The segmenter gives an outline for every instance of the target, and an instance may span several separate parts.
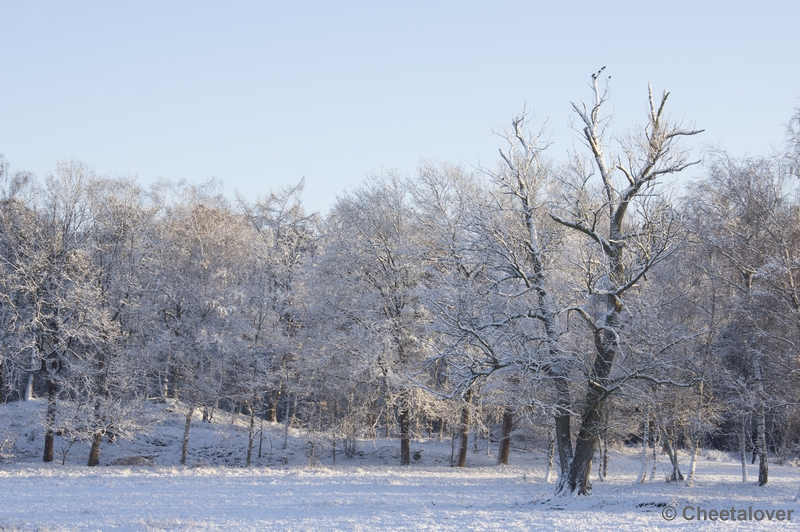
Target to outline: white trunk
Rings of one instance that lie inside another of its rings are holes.
[[[646,410],[644,420],[644,425],[642,445],[642,459],[640,473],[635,483],[638,484],[644,483],[646,479],[648,446],[649,432],[649,411]]]
[[[747,436],[746,433],[747,428],[747,424],[743,422],[741,431],[740,436],[740,456],[742,471],[742,482],[746,483],[748,480],[746,449]]]
[[[652,454],[652,466],[650,476],[650,482],[654,482],[657,469],[657,462],[658,448],[661,442],[661,436],[660,431],[657,424],[655,427],[655,434],[653,439]]]
[[[182,446],[180,463],[185,466],[187,458],[189,441],[189,435],[191,420],[193,413],[194,407],[190,406],[186,415],[184,432]]]
[[[25,390],[24,397],[24,401],[30,401],[33,397],[33,381],[34,377],[33,373],[29,373]]]
[[[691,443],[691,456],[688,475],[685,484],[687,486],[692,486],[693,484],[699,451],[699,435],[695,435]]]
[[[544,481],[546,483],[551,483],[554,469],[555,445],[555,439],[552,433],[549,437],[548,458],[548,465]]]

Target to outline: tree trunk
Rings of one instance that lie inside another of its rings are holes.
[[[186,414],[184,431],[182,444],[180,464],[185,466],[187,458],[189,442],[189,434],[192,416],[194,410],[194,406],[190,405]]]
[[[551,433],[549,436],[548,455],[548,464],[544,482],[550,484],[554,467],[555,447],[555,438]]]
[[[255,408],[250,404],[249,411],[250,417],[249,421],[249,425],[248,444],[246,458],[246,467],[250,467],[251,463],[251,458],[254,436],[255,430],[254,432],[255,422],[254,424],[255,416]]]
[[[277,423],[277,409],[279,402],[281,394],[280,388],[275,390],[274,395],[270,403],[269,408],[269,421],[273,423]]]
[[[52,462],[54,458],[54,431],[56,412],[56,406],[57,384],[55,378],[51,376],[46,382],[48,391],[48,399],[45,426],[45,438],[43,458],[43,462]]]
[[[507,465],[508,463],[510,447],[511,434],[513,427],[513,412],[510,405],[507,404],[505,407],[502,420],[502,432],[500,444],[497,461],[497,465]]]
[[[618,299],[610,297],[606,304],[609,309],[603,327],[598,328],[594,333],[595,357],[587,390],[584,409],[573,458],[566,487],[566,492],[587,495],[591,494],[590,474],[598,435],[602,428],[603,408],[606,392],[603,384],[610,374],[617,347],[617,337],[616,332],[622,304]],[[560,486],[559,492],[564,493],[564,488]]]
[[[6,383],[5,375],[6,371],[6,364],[0,362],[0,402],[5,403],[7,402]]]
[[[468,443],[469,431],[471,419],[470,413],[472,395],[472,391],[471,389],[466,392],[464,399],[464,403],[461,410],[460,429],[460,443],[457,464],[458,467],[465,467],[468,447]]]
[[[756,447],[758,452],[759,462],[758,486],[763,486],[767,484],[768,480],[768,470],[767,449],[765,433],[765,414],[763,400],[762,400],[757,413],[757,436]]]
[[[657,469],[657,464],[658,448],[661,443],[661,433],[659,427],[660,426],[655,422],[653,432],[652,455],[653,462],[650,474],[650,482],[654,482]]]
[[[664,436],[665,434],[668,453],[673,470],[669,481],[684,481],[684,476],[680,470],[678,461],[677,450],[674,445],[674,440],[672,435],[664,427]]]
[[[410,465],[410,413],[407,405],[403,404],[400,409],[399,414],[400,441],[401,445],[400,462],[401,465]]]
[[[33,398],[34,372],[30,371],[27,376],[27,380],[23,400],[27,402]],[[31,355],[30,366],[32,368],[36,367],[38,359],[35,353]]]
[[[635,483],[638,484],[644,483],[646,479],[648,446],[649,434],[649,412],[647,409],[645,412],[643,427],[642,452],[642,461],[639,475]]]
[[[582,495],[590,495],[591,491],[590,474],[598,435],[602,427],[602,408],[604,396],[604,389],[594,380],[589,383],[586,402],[581,424],[577,437],[576,446],[566,485],[567,492]],[[599,354],[596,359],[602,359]],[[606,364],[601,361],[601,366]],[[604,378],[609,373],[605,372]],[[610,372],[610,362],[608,368]]]
[[[696,469],[697,461],[699,453],[699,441],[700,437],[699,434],[695,434],[690,443],[691,447],[691,453],[689,469],[688,475],[685,482],[686,486],[692,486]]]
[[[748,482],[748,476],[746,458],[747,430],[747,424],[746,420],[743,420],[742,427],[739,438],[740,440],[740,457],[742,469],[742,482]]]
[[[554,381],[557,393],[555,421],[555,428],[556,442],[559,459],[559,479],[556,491],[562,492],[566,485],[573,459],[573,451],[571,437],[571,425],[569,383],[567,379],[559,376]]]
[[[96,431],[94,435],[88,459],[87,466],[91,467],[99,465],[100,451],[100,446],[103,434],[101,431]]]

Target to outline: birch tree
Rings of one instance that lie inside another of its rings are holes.
[[[740,161],[718,153],[707,177],[695,184],[691,190],[693,201],[689,204],[694,222],[694,232],[718,265],[712,274],[729,290],[725,308],[731,318],[715,343],[715,348],[724,362],[731,378],[728,384],[740,412],[754,420],[756,453],[759,458],[758,485],[768,483],[767,414],[793,401],[777,383],[797,373],[797,359],[784,354],[787,347],[795,345],[800,305],[797,246],[800,241],[800,220],[794,185],[790,180],[790,169],[778,158],[756,158]]]

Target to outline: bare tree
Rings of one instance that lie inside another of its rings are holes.
[[[665,92],[657,105],[650,90],[648,124],[639,134],[626,137],[621,143],[621,155],[609,155],[607,133],[608,117],[603,114],[609,95],[607,83],[602,90],[598,83],[602,69],[591,77],[592,101],[572,105],[580,121],[579,131],[590,155],[588,162],[576,155],[568,177],[562,183],[562,201],[552,215],[555,221],[585,238],[586,248],[582,264],[586,281],[583,291],[587,303],[573,307],[591,331],[595,350],[594,359],[589,368],[588,381],[574,455],[567,482],[562,491],[584,495],[591,493],[589,478],[597,437],[600,430],[604,402],[613,389],[610,379],[615,360],[621,349],[621,333],[626,306],[624,301],[628,292],[645,281],[646,273],[669,255],[675,245],[673,217],[660,184],[665,177],[682,171],[694,164],[676,144],[681,137],[698,134],[700,130],[689,130],[669,121],[664,112],[669,93]],[[593,176],[599,177],[599,188],[594,185]]]

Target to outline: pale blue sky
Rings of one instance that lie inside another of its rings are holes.
[[[588,97],[589,75],[605,64],[611,81],[617,128],[624,129],[644,116],[648,81],[656,91],[671,90],[671,114],[707,131],[697,141],[727,149],[735,155],[766,153],[783,141],[783,127],[800,103],[800,2],[677,1],[664,3],[628,2],[321,2],[210,2],[0,1],[0,151],[16,170],[30,170],[40,175],[52,170],[57,159],[76,157],[103,173],[138,176],[144,184],[161,177],[199,182],[213,176],[222,181],[229,196],[237,189],[248,199],[306,177],[305,202],[310,209],[327,209],[337,195],[383,166],[411,175],[422,157],[469,166],[494,164],[499,141],[491,132],[500,129],[523,104],[551,123],[553,158],[563,158],[576,137],[567,126],[571,101]]]

